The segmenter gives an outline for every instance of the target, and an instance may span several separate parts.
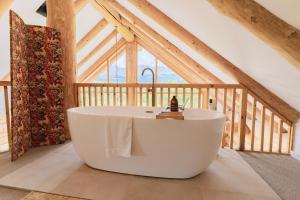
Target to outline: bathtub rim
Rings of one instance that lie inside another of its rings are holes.
[[[149,107],[129,106],[90,106],[86,107],[78,106],[79,107],[75,107],[67,109],[67,113],[85,116],[89,116],[104,117],[109,115],[109,114],[92,113],[80,112],[79,109],[91,109],[95,108],[99,109],[104,108],[132,108],[151,109],[156,109],[161,110],[161,108],[157,107]],[[178,120],[181,121],[204,121],[219,120],[226,119],[226,115],[222,112],[220,111],[201,109],[195,108],[197,109],[192,109],[186,108],[185,111],[199,111],[203,113],[213,113],[216,115],[209,117],[205,118],[204,116],[200,117],[194,117],[186,116],[184,120]],[[152,116],[153,114],[155,117],[155,113],[150,113],[152,114],[148,116],[134,115],[136,114],[129,115],[125,115],[111,114],[113,116],[127,117],[126,116],[135,118],[135,119],[164,120],[173,120],[171,119],[156,119],[156,118]]]

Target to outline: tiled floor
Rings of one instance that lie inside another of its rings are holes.
[[[144,177],[120,174],[92,169],[84,164],[78,157],[73,148],[71,142],[64,145],[34,149],[19,160],[11,164],[7,159],[0,156],[0,185],[4,185],[32,190],[83,198],[104,200],[114,200],[121,199],[125,200],[146,199],[158,199],[169,200],[186,199],[193,200],[220,199],[224,200],[228,199],[232,200],[236,199],[241,200],[259,199],[266,200],[280,199],[277,195],[235,151],[227,150],[221,150],[219,156],[205,172],[195,178],[184,180],[176,180]]]

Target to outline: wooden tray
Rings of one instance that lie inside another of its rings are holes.
[[[156,119],[173,119],[180,120],[184,120],[184,117],[182,112],[162,112],[156,115]]]

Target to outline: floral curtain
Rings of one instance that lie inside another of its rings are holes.
[[[63,78],[61,50],[60,33],[54,29],[46,27],[27,25],[11,10],[10,15],[11,51],[11,70],[12,92],[11,98],[12,110],[12,160],[16,160],[26,152],[31,147],[63,143],[65,141],[64,126],[63,89]]]

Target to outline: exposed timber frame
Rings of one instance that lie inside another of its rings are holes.
[[[123,48],[126,43],[126,42],[124,38],[122,38],[104,54],[99,58],[96,61],[96,62],[89,67],[79,76],[78,81],[81,82],[82,82],[96,72],[95,70],[99,67],[108,59],[115,53],[116,49],[116,46],[119,49]]]
[[[106,70],[107,72],[107,82],[109,82],[109,69],[110,63],[116,59],[116,57],[121,57],[126,52],[125,45],[120,48],[118,48],[117,53],[116,55],[115,51],[113,55],[112,55],[105,61],[101,64],[99,66],[92,74],[91,76],[90,76],[86,79],[82,80],[82,82],[85,82],[89,83],[95,81],[95,80],[97,77],[99,75],[104,71]]]
[[[104,19],[100,20],[84,37],[76,44],[76,48],[77,52],[79,51],[88,43],[100,32],[108,25],[108,22]]]
[[[118,20],[118,16],[115,14],[111,12],[110,12],[97,1],[99,0],[89,0],[90,3],[100,12],[103,17],[117,29],[118,33],[120,33],[126,40],[126,41],[130,42],[134,41],[134,35],[131,31],[131,30],[121,24]]]
[[[77,67],[78,69],[82,67],[84,63],[85,63],[99,51],[113,39],[116,33],[116,31],[113,31],[104,39],[92,50],[77,64]]]
[[[208,0],[215,8],[223,14],[235,20],[257,36],[276,50],[286,58],[289,62],[295,66],[300,70],[300,31],[296,28],[289,24],[273,14],[262,6],[253,0],[241,0],[237,1],[231,0]]]
[[[89,0],[76,0],[74,3],[75,9],[75,13],[77,13],[81,10],[87,5],[88,1]]]
[[[98,0],[98,2],[102,4],[106,9],[115,13],[118,13],[119,17],[119,21],[124,25],[128,27],[137,35],[141,38],[149,38],[154,41],[158,45],[162,46],[162,47],[172,54],[189,68],[196,74],[198,75],[208,83],[224,83],[220,79],[210,72],[181,50],[162,36],[141,20],[120,4],[114,0]]]
[[[276,111],[287,118],[290,122],[296,122],[300,116],[299,112],[277,96],[268,90],[245,73],[229,61],[219,54],[180,25],[147,1],[145,0],[130,0],[128,1],[138,8],[146,15],[155,21],[161,26],[164,27],[171,33],[180,39],[190,47],[220,69],[225,73],[229,75],[235,79],[250,91],[254,93],[259,97],[269,106],[276,109]]]

